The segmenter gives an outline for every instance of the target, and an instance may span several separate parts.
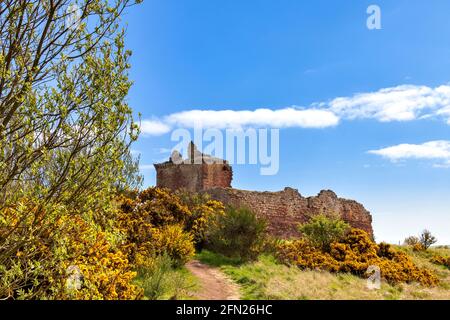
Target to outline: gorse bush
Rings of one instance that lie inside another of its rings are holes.
[[[79,214],[61,205],[48,206],[41,210],[37,202],[24,200],[17,206],[4,209],[0,212],[1,222],[7,225],[15,225],[19,221],[24,228],[18,228],[11,233],[9,228],[0,229],[0,237],[8,247],[10,240],[17,249],[9,254],[11,258],[3,261],[0,265],[0,296],[14,298],[105,299],[134,299],[142,296],[142,290],[131,282],[136,275],[134,270],[140,270],[150,259],[161,256],[168,256],[173,267],[179,267],[194,256],[194,239],[196,234],[200,240],[210,220],[223,213],[223,206],[218,202],[204,199],[189,203],[191,207],[196,209],[195,213],[191,212],[188,205],[176,195],[165,189],[150,188],[142,192],[125,192],[117,197],[106,206]],[[74,285],[67,286],[67,280],[73,276],[67,270],[76,270],[79,274]],[[27,220],[19,220],[26,214]]]
[[[329,250],[331,243],[335,242],[341,239],[344,235],[350,228],[350,225],[340,219],[326,216],[327,215],[319,214],[321,215],[314,216],[309,222],[299,225],[298,229],[301,233],[303,238],[307,241],[312,245],[323,250]]]
[[[75,299],[105,299],[109,300],[124,299],[136,299],[142,297],[142,290],[131,283],[136,274],[126,255],[116,246],[114,247],[108,239],[109,235],[103,232],[98,231],[95,224],[91,225],[86,224],[82,219],[77,218],[69,223],[69,236],[66,238],[71,245],[67,248],[75,258],[66,260],[63,264],[66,268],[66,273],[69,266],[76,266],[80,271],[83,280],[79,289],[70,291],[68,298]],[[71,240],[74,238],[78,239],[75,241]]]
[[[382,243],[378,245],[370,239],[369,235],[365,231],[357,229],[352,229],[340,240],[331,244],[329,251],[318,249],[303,239],[290,241],[286,241],[279,245],[277,256],[280,261],[287,264],[292,264],[304,269],[320,269],[332,272],[345,272],[354,274],[361,277],[365,276],[369,266],[374,265],[380,268],[382,277],[387,281],[392,283],[407,282],[418,282],[424,285],[436,285],[439,279],[429,270],[417,267],[407,255],[407,254],[394,249],[388,244]]]
[[[193,246],[192,236],[184,231],[183,225],[191,214],[186,205],[184,205],[176,195],[172,194],[169,190],[156,188],[149,188],[136,195],[135,199],[130,199],[124,196],[120,196],[117,200],[119,204],[121,211],[118,221],[119,225],[125,236],[125,240],[123,244],[123,249],[128,255],[131,262],[136,264],[140,257],[148,257],[158,254],[163,254],[165,250],[169,250],[169,254],[175,254],[170,257],[177,261],[186,261],[192,256]],[[184,252],[189,256],[181,257],[182,252]],[[184,248],[179,247],[180,244],[184,245]],[[158,249],[158,245],[164,246]],[[170,238],[164,239],[167,235]]]
[[[208,229],[212,226],[217,217],[224,215],[224,206],[220,201],[212,200],[208,194],[194,194],[182,191],[178,191],[177,194],[180,197],[181,201],[187,205],[191,213],[186,224],[186,229],[191,231],[193,234],[196,247],[200,249],[204,246],[206,239]]]
[[[419,242],[419,243],[414,244],[412,247],[413,251],[417,252],[424,251],[426,250],[424,246]]]
[[[212,225],[207,237],[207,247],[211,250],[229,257],[236,257],[244,260],[256,258],[261,248],[266,229],[266,225],[265,221],[260,219],[250,210],[246,208],[238,208],[228,207],[224,215],[217,216],[216,222]]]
[[[191,215],[191,213],[187,205],[183,203],[179,197],[168,189],[158,188],[149,188],[138,194],[133,210],[139,211],[146,216],[146,220],[155,227],[165,226],[172,224],[180,224],[185,225]]]
[[[142,256],[150,256],[152,253],[150,241],[153,227],[148,218],[148,214],[141,210],[135,210],[135,201],[122,195],[115,199],[117,200],[120,211],[117,221],[118,223],[118,227],[124,235],[124,238],[121,244],[121,248],[127,255],[131,263],[135,264],[138,258]]]
[[[450,256],[444,257],[445,256],[435,255],[431,260],[431,262],[436,264],[444,266],[448,268],[450,268]]]
[[[30,220],[21,223],[29,228],[23,230],[19,230],[8,237],[8,241],[29,241],[32,245],[21,245],[14,254],[14,258],[4,261],[0,268],[0,295],[6,298],[33,299],[134,299],[141,296],[141,290],[130,282],[135,275],[125,254],[121,252],[114,240],[115,237],[120,237],[119,233],[99,230],[98,225],[86,217],[82,218],[78,215],[72,215],[61,206],[45,212],[45,216],[30,216]],[[34,202],[26,201],[14,209],[2,211],[2,218],[9,222],[14,222],[21,213],[17,209],[34,211]],[[80,274],[77,284],[76,290],[70,290],[67,285],[70,274],[69,270],[78,270]],[[34,230],[41,230],[40,234]]]
[[[157,188],[149,188],[136,195],[133,199],[122,196],[118,197],[117,201],[121,210],[121,214],[118,220],[120,227],[126,236],[122,249],[127,253],[131,262],[135,263],[138,256],[149,256],[166,252],[177,265],[183,264],[194,255],[194,244],[203,244],[206,231],[210,224],[215,220],[216,216],[223,215],[223,206],[220,202],[212,200],[207,196],[182,193],[174,193],[167,189]]]
[[[184,231],[181,225],[169,225],[164,227],[152,229],[152,235],[150,240],[152,245],[153,252],[160,255],[166,254],[173,260],[174,266],[178,267],[183,265],[195,255],[195,251],[192,234]]]

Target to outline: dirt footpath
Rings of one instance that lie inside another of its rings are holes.
[[[186,268],[195,276],[199,279],[201,289],[194,295],[201,300],[239,300],[239,291],[238,286],[228,279],[226,275],[217,268],[212,267],[195,260],[186,263]]]

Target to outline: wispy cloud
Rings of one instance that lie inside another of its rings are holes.
[[[197,124],[207,128],[216,128],[220,129],[229,128],[256,127],[262,127],[285,128],[293,127],[308,128],[323,128],[337,125],[339,121],[338,117],[333,113],[327,110],[311,109],[302,109],[294,107],[274,110],[270,109],[242,110],[237,111],[233,110],[191,110],[172,114],[166,118],[166,122],[174,126],[191,127]]]
[[[443,168],[447,169],[450,168],[450,160],[446,160],[448,161],[441,163],[437,163],[433,164],[433,167],[436,168]]]
[[[144,135],[162,135],[170,132],[172,128],[181,127],[192,128],[196,124],[204,127],[221,129],[230,128],[261,127],[284,128],[326,128],[338,125],[341,119],[349,120],[360,119],[375,119],[382,122],[399,121],[410,121],[429,118],[437,118],[442,119],[450,125],[450,85],[444,85],[436,87],[409,85],[401,85],[395,87],[385,88],[374,92],[358,93],[348,97],[339,97],[326,102],[314,103],[307,108],[296,106],[276,109],[266,108],[251,110],[204,110],[194,109],[170,114],[159,119],[155,118],[148,120],[143,120],[141,124],[141,130]]]
[[[170,132],[171,128],[168,124],[163,122],[159,120],[142,120],[140,129],[141,129],[142,134],[147,135],[157,136],[165,134],[169,132]]]
[[[450,141],[439,140],[437,141],[431,141],[420,144],[401,144],[380,149],[367,151],[368,153],[381,156],[395,162],[408,159],[421,159],[436,160],[440,162],[434,164],[435,167],[450,167]]]
[[[342,97],[336,98],[327,103],[321,103],[320,106],[327,107],[341,118],[351,119],[366,118],[372,118],[383,122],[396,121],[409,121],[429,117],[443,117],[450,125],[450,85],[444,85],[434,88],[424,86],[404,85],[389,88],[385,88],[375,92],[363,93],[359,93],[349,97]]]

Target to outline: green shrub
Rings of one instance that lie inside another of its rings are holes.
[[[260,219],[250,210],[246,208],[235,208],[229,207],[226,211],[224,215],[220,215],[212,225],[207,237],[207,247],[213,251],[217,252],[229,257],[238,258],[245,260],[252,259],[256,257],[260,251],[263,239],[266,229],[266,225],[265,221]]]
[[[430,231],[426,230],[424,230],[420,236],[420,243],[424,248],[426,250],[432,245],[437,242],[437,239],[432,235]]]
[[[187,206],[191,213],[185,224],[185,229],[191,231],[194,237],[194,241],[196,248],[200,250],[204,247],[206,240],[206,233],[210,226],[215,220],[217,216],[224,214],[224,206],[221,202],[211,199],[211,196],[205,193],[194,193],[183,191],[177,191],[176,194],[185,205]]]
[[[346,232],[351,226],[339,218],[332,218],[322,214],[319,215],[314,216],[310,221],[299,226],[299,230],[302,234],[303,238],[316,248],[319,248],[325,251],[329,251],[331,243],[340,240],[344,236]]]

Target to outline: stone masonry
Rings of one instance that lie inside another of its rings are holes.
[[[167,162],[155,164],[157,175],[157,187],[162,187],[174,190],[182,189],[192,192],[206,192],[213,198],[222,202],[226,205],[230,205],[238,207],[246,207],[254,211],[260,217],[265,218],[268,222],[269,233],[275,236],[286,238],[298,236],[297,225],[306,221],[312,216],[320,213],[337,215],[354,227],[362,229],[373,235],[371,214],[361,204],[355,201],[339,198],[332,190],[322,190],[317,196],[309,197],[304,197],[295,189],[286,187],[283,191],[273,192],[260,192],[235,189],[231,187],[232,173],[232,168],[226,161],[203,154],[197,150],[192,141],[188,150],[188,159],[182,159],[181,155],[175,151]]]
[[[157,175],[157,187],[162,187],[174,190],[180,189],[184,189],[190,192],[200,192],[215,187],[231,187],[232,173],[231,166],[224,160],[216,158],[200,153],[191,141],[188,150],[189,155],[187,159],[182,159],[181,155],[177,151],[173,152],[169,160],[163,163],[158,164],[154,164]]]
[[[296,189],[286,188],[282,191],[274,192],[262,192],[241,190],[230,188],[214,188],[207,191],[212,197],[226,204],[238,207],[246,207],[254,211],[258,216],[263,217],[268,221],[268,225],[269,233],[277,237],[288,238],[298,236],[297,225],[307,221],[311,216],[322,213],[332,215],[337,215],[354,227],[362,229],[373,235],[372,224],[372,218],[369,212],[360,204],[356,201],[338,198],[334,192],[329,190],[323,190],[317,196],[309,197],[303,197]]]

